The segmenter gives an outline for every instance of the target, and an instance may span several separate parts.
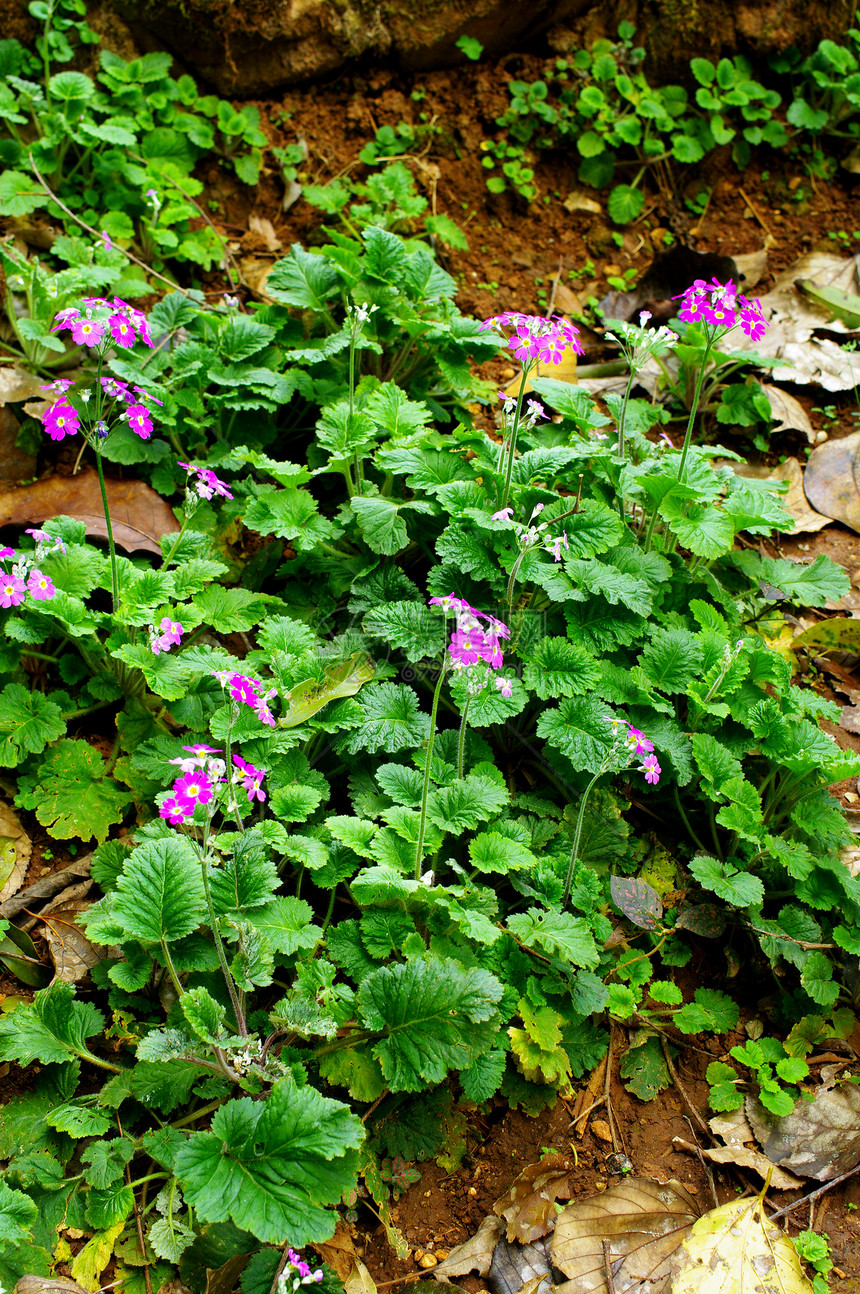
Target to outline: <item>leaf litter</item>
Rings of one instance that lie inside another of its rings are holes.
[[[860,1090],[851,1083],[829,1089],[818,1088],[811,1099],[799,1101],[790,1115],[778,1117],[766,1110],[757,1099],[748,1098],[746,1108],[750,1124],[765,1154],[772,1162],[796,1174],[825,1182],[842,1175],[860,1163]]]

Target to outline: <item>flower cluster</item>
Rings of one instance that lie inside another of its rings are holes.
[[[38,602],[52,600],[56,592],[53,581],[36,566],[33,558],[25,554],[16,554],[14,549],[3,546],[0,550],[0,607],[7,609],[19,606],[24,602],[28,592],[32,599]],[[7,560],[12,560],[11,571],[7,572],[3,567]]]
[[[543,407],[539,402],[529,398],[526,402],[526,411],[524,419],[521,411],[521,421],[527,429],[532,429],[539,420],[547,420],[547,416]],[[503,410],[506,417],[510,418],[516,413],[517,399],[506,391],[498,391],[498,397],[503,403]]]
[[[135,384],[132,389],[125,383],[113,378],[100,377],[100,383],[103,397],[121,401],[127,406],[118,416],[120,421],[126,421],[132,431],[145,440],[150,439],[153,429],[150,404],[162,406],[163,402]],[[43,426],[52,440],[59,441],[70,435],[74,435],[80,430],[83,415],[66,398],[66,392],[75,384],[67,379],[61,379],[42,387],[42,390],[60,393],[60,399],[46,409],[42,416]],[[91,431],[98,438],[105,438],[109,433],[109,428],[103,418],[95,417]],[[91,388],[79,392],[79,399],[87,407],[92,395]]]
[[[510,631],[507,625],[489,614],[476,611],[466,601],[452,595],[430,598],[430,605],[440,606],[446,614],[453,612],[457,625],[451,636],[448,650],[455,670],[474,664],[481,660],[495,670],[499,670],[504,662],[499,640],[510,638]]]
[[[172,646],[179,645],[184,631],[182,624],[171,620],[167,615],[161,618],[160,627],[152,626],[150,630],[150,649],[154,655],[169,651]]]
[[[179,825],[193,815],[198,804],[207,804],[212,802],[216,785],[223,780],[226,766],[220,756],[222,752],[201,744],[182,747],[187,754],[170,760],[171,764],[178,765],[183,775],[174,781],[170,795],[160,804],[159,815],[174,825]]]
[[[529,368],[536,361],[558,365],[567,349],[577,354],[583,353],[577,328],[560,316],[550,318],[514,312],[506,312],[482,321],[479,328],[501,330],[507,337],[508,346],[525,367]],[[505,334],[507,329],[514,329],[510,335]]]
[[[605,720],[611,724],[617,741],[625,749],[629,763],[636,757],[640,762],[640,770],[649,784],[656,785],[659,781],[662,770],[655,754],[653,743],[640,731],[627,722],[607,715]]]
[[[275,727],[275,720],[268,703],[278,692],[274,687],[261,694],[264,684],[260,681],[228,670],[226,671],[214,671],[213,675],[223,687],[227,688],[231,697],[235,702],[247,705],[254,710],[259,720],[265,725]]]
[[[233,763],[237,771],[234,775],[234,783],[241,786],[247,793],[248,800],[251,804],[255,799],[263,803],[267,798],[266,794],[262,789],[262,782],[267,773],[266,769],[258,769],[238,756],[233,754]]]
[[[186,487],[188,493],[196,495],[200,499],[211,500],[215,494],[230,499],[234,498],[232,493],[224,482],[220,480],[212,470],[189,463],[180,462],[176,464],[190,475]]]
[[[678,334],[667,327],[650,328],[646,327],[652,316],[651,312],[642,310],[639,315],[639,325],[621,321],[615,321],[609,324],[610,331],[604,334],[607,340],[619,342],[632,372],[639,373],[651,357],[659,357],[673,349],[679,339]]]
[[[298,1290],[300,1286],[315,1283],[320,1283],[323,1279],[323,1272],[321,1268],[313,1271],[308,1264],[301,1259],[300,1255],[290,1248],[287,1255],[288,1262],[285,1269],[278,1278],[278,1294],[289,1294]]]
[[[728,330],[739,324],[745,335],[754,342],[760,340],[767,328],[760,302],[756,299],[749,299],[739,293],[732,281],[722,284],[715,278],[709,283],[698,279],[675,300],[682,300],[682,305],[678,312],[679,319],[686,322],[701,322]]]
[[[508,523],[515,531],[523,555],[533,548],[540,546],[557,562],[561,561],[562,551],[570,551],[566,532],[562,532],[559,536],[553,537],[545,533],[553,522],[543,522],[536,525],[532,524],[544,509],[544,503],[538,503],[533,510],[527,525],[513,520],[513,507],[507,507],[491,515],[491,520]]]
[[[105,350],[114,344],[129,350],[138,339],[151,348],[153,344],[145,315],[117,296],[111,301],[97,297],[85,297],[83,301],[84,311],[71,307],[58,311],[52,331],[71,329],[74,344]]]

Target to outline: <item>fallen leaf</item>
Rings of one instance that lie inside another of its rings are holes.
[[[217,1269],[206,1268],[206,1275],[205,1294],[231,1294],[236,1287],[238,1279],[248,1262],[249,1254],[243,1253],[232,1257]]]
[[[43,384],[43,380],[14,365],[10,366],[4,365],[0,368],[0,406],[10,403],[22,403],[35,398],[44,398],[40,388]]]
[[[699,1215],[699,1209],[686,1188],[674,1180],[664,1185],[647,1178],[628,1177],[603,1193],[568,1206],[558,1217],[551,1249],[552,1263],[570,1279],[556,1288],[556,1294],[608,1294],[603,1243],[608,1240],[608,1253],[616,1294],[622,1294],[640,1281],[647,1281],[649,1294],[659,1294],[667,1288],[670,1258]]]
[[[842,707],[839,722],[841,728],[848,732],[856,734],[860,734],[860,707],[853,705],[852,706]]]
[[[810,443],[814,443],[815,433],[805,408],[796,397],[771,384],[759,383],[770,404],[773,418],[777,425],[770,429],[771,435],[788,430],[801,431]]]
[[[804,487],[804,471],[798,459],[788,457],[784,462],[771,470],[767,475],[767,479],[788,482],[788,492],[780,498],[780,503],[794,518],[794,526],[783,534],[813,533],[830,524],[831,519],[810,506]]]
[[[72,900],[57,904],[42,912],[42,933],[49,948],[56,972],[56,979],[69,983],[77,983],[88,975],[92,967],[106,955],[105,948],[98,952],[77,923],[77,918],[90,907],[89,903]]]
[[[555,1222],[554,1201],[559,1198],[569,1199],[573,1193],[572,1178],[576,1165],[574,1158],[561,1153],[552,1153],[523,1170],[509,1189],[493,1206],[494,1213],[507,1222],[507,1240],[528,1244],[547,1234],[550,1229],[550,1221]]]
[[[21,888],[27,871],[32,851],[32,841],[11,806],[0,800],[0,902],[7,900]]]
[[[721,1164],[730,1163],[753,1170],[765,1181],[770,1173],[771,1186],[776,1190],[789,1190],[802,1186],[802,1180],[775,1165],[754,1145],[754,1135],[742,1108],[710,1119],[708,1124],[715,1136],[721,1137],[726,1145],[701,1150],[702,1156],[712,1162]]]
[[[585,308],[579,296],[560,280],[560,276],[556,276],[552,290],[553,306],[557,311],[566,316],[584,314]]]
[[[56,1276],[45,1278],[33,1275],[23,1275],[14,1286],[13,1294],[85,1294],[83,1287],[72,1280],[64,1277]]]
[[[696,1221],[671,1260],[671,1294],[812,1294],[812,1286],[803,1274],[797,1252],[790,1238],[775,1224],[765,1219],[761,1196],[750,1199],[733,1200],[711,1211]]]
[[[860,432],[856,432],[844,438],[827,442],[814,449],[807,464],[804,476],[804,487],[808,500],[818,512],[839,521],[860,533]]]
[[[90,853],[79,859],[73,860],[62,869],[35,882],[13,897],[0,904],[0,917],[8,918],[16,915],[25,908],[32,908],[37,902],[57,894],[67,888],[70,878],[89,876],[92,859],[94,855]]]
[[[860,1090],[851,1084],[829,1091],[816,1090],[812,1101],[800,1100],[790,1115],[779,1117],[766,1110],[759,1101],[748,1098],[746,1105],[747,1116],[761,1148],[771,1161],[799,1175],[821,1181],[828,1181],[850,1170],[860,1161]]]
[[[347,1294],[376,1294],[376,1286],[369,1271],[355,1252],[354,1243],[346,1224],[339,1220],[333,1237],[328,1241],[312,1246],[323,1261],[337,1273]]]
[[[281,241],[277,236],[271,221],[267,218],[252,214],[248,218],[249,231],[257,236],[268,251],[277,251],[281,249],[282,245]]]
[[[554,1288],[547,1242],[543,1240],[527,1244],[511,1243],[503,1236],[497,1244],[489,1272],[488,1283],[496,1294],[549,1294]]]
[[[66,515],[84,521],[89,535],[106,539],[107,534],[97,473],[85,470],[74,477],[53,476],[21,488],[0,491],[0,526],[40,524],[51,517]],[[107,491],[115,543],[128,552],[143,550],[161,557],[160,537],[167,534],[175,534],[179,527],[172,511],[164,499],[141,480],[107,480]]]
[[[487,1215],[474,1236],[450,1252],[449,1257],[433,1269],[433,1277],[447,1284],[446,1278],[450,1276],[461,1276],[474,1271],[484,1278],[488,1275],[496,1246],[505,1228],[503,1221],[492,1215]]]
[[[602,214],[602,207],[593,197],[589,196],[583,190],[575,189],[561,202],[564,209],[571,213],[578,211],[582,211],[598,215]]]
[[[800,648],[815,648],[819,654],[839,651],[860,654],[860,618],[848,617],[834,617],[817,623],[805,629],[793,638],[792,647],[796,650]]]
[[[763,247],[757,251],[745,254],[735,255],[734,259],[737,268],[738,280],[743,291],[747,293],[759,283],[767,270],[768,252],[767,247]]]

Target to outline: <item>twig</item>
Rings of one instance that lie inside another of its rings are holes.
[[[610,1128],[614,1153],[624,1149],[618,1132],[611,1101],[611,1087],[613,1052],[613,1045],[615,1033],[615,1028],[611,1025],[606,1061],[604,1096]]]
[[[73,220],[97,239],[101,238],[100,232],[85,222],[68,208],[53,191],[42,176],[33,160],[32,153],[28,153],[30,164],[37,179],[51,199]],[[173,290],[189,296],[189,290],[183,288],[170,279],[156,271],[149,265],[127,250],[114,245],[116,250],[120,251],[125,257],[146,271],[146,273],[164,282]]]
[[[601,1095],[586,1108],[577,1118],[574,1122],[574,1131],[576,1136],[582,1136],[584,1129],[584,1122],[592,1111],[604,1105],[606,1101],[605,1095]]]
[[[270,1289],[270,1294],[277,1294],[279,1280],[289,1261],[289,1250],[291,1246],[291,1240],[286,1240],[282,1247],[282,1254],[275,1272]]]
[[[769,227],[752,201],[745,192],[743,188],[739,188],[738,192],[752,212],[754,217],[767,234],[772,240],[772,245],[776,247],[781,245]]]
[[[840,1184],[860,1171],[860,1162],[850,1170],[826,1183],[819,1188],[769,1216],[768,1220],[773,1221],[786,1215],[805,1204],[813,1201],[826,1192]]]
[[[610,1249],[610,1242],[608,1238],[602,1239],[602,1248],[605,1273],[609,1294],[616,1294],[616,1290],[612,1271]]]
[[[685,1120],[690,1127],[694,1139],[692,1146],[699,1160],[701,1166],[707,1178],[709,1186],[715,1207],[719,1207],[720,1202],[717,1195],[713,1173],[709,1164],[705,1159],[701,1149],[695,1139],[696,1134],[690,1119],[685,1116]]]
[[[671,1077],[685,1105],[692,1116],[693,1120],[699,1128],[711,1141],[715,1140],[710,1128],[693,1104],[691,1099],[683,1085],[669,1053],[668,1044],[665,1038],[661,1033],[660,1039],[664,1057]]]

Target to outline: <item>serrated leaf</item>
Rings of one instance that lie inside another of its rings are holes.
[[[687,630],[678,628],[664,629],[653,629],[649,642],[640,656],[640,665],[651,685],[660,690],[668,693],[685,692],[690,681],[699,674],[703,658],[703,650],[696,635]]]
[[[290,1076],[277,1081],[265,1102],[245,1098],[228,1102],[215,1113],[210,1131],[194,1133],[176,1155],[175,1168],[185,1199],[205,1223],[231,1222],[267,1243],[282,1244],[286,1234],[297,1247],[329,1238],[337,1219],[330,1209],[355,1184],[358,1161],[357,1152],[364,1135],[362,1124],[342,1103],[323,1097],[309,1086],[299,1088]]]
[[[32,1003],[18,1006],[11,1012],[0,1015],[0,1060],[13,1060],[23,1066],[36,1060],[43,1064],[60,1064],[75,1056],[91,1057],[86,1038],[100,1033],[104,1027],[104,1016],[90,1004],[76,1000],[71,985],[56,980],[51,986],[34,994]]]
[[[620,911],[638,926],[644,929],[653,930],[663,913],[663,905],[659,893],[649,884],[641,879],[620,877],[613,875],[610,879],[610,892],[613,901]]]
[[[364,691],[359,701],[362,711],[362,723],[342,739],[342,748],[353,755],[365,751],[372,754],[382,750],[391,753],[419,746],[428,734],[429,717],[420,711],[416,694],[409,686],[385,681]]]
[[[567,638],[548,636],[537,643],[533,650],[525,654],[526,666],[523,675],[523,684],[542,699],[578,696],[593,691],[600,678],[600,666],[592,654],[582,645],[570,642]]]
[[[424,603],[409,601],[398,601],[375,607],[368,611],[362,624],[365,630],[381,641],[403,650],[408,660],[414,663],[426,658],[435,658],[444,651],[447,636],[443,617]]]
[[[267,289],[274,299],[284,304],[321,312],[325,310],[327,298],[337,289],[338,275],[334,265],[323,255],[307,252],[298,244],[293,244],[287,257],[275,263],[267,276]]]
[[[429,794],[427,804],[427,816],[432,823],[444,831],[459,834],[474,827],[498,813],[508,802],[508,793],[506,787],[489,777],[473,774],[456,781],[449,786],[438,788]]]
[[[544,711],[537,722],[537,733],[564,755],[576,769],[596,773],[601,767],[612,741],[612,727],[607,721],[607,707],[592,695],[565,699],[557,708]]]
[[[174,941],[192,933],[201,925],[205,910],[205,900],[200,861],[192,845],[186,838],[177,835],[165,839],[149,841],[137,847],[124,863],[122,872],[118,879],[112,915],[123,927],[128,938],[154,943]]]
[[[311,921],[313,910],[306,901],[292,897],[277,897],[263,907],[257,908],[247,914],[249,921],[267,940],[274,951],[289,956],[301,949],[313,948],[322,937],[322,929]]]
[[[35,773],[20,778],[16,803],[35,810],[37,818],[53,837],[60,839],[73,838],[105,840],[110,826],[120,821],[133,798],[131,794],[123,790],[107,775],[104,759],[98,751],[82,740],[62,739],[53,746]]]
[[[500,1020],[497,1008],[504,987],[492,974],[477,967],[466,969],[457,961],[436,957],[432,960],[419,959],[375,970],[362,981],[358,996],[358,1011],[365,1027],[383,1038],[372,1046],[391,1091],[419,1091],[429,1084],[440,1083],[451,1069],[468,1069],[497,1037]]]
[[[5,686],[0,694],[0,767],[12,768],[23,762],[29,755],[40,753],[46,746],[62,737],[66,729],[60,706],[38,691],[30,691],[19,684],[11,683]]]
[[[557,955],[570,965],[592,969],[599,963],[599,953],[588,923],[585,919],[562,912],[552,912],[533,907],[525,913],[514,914],[508,918],[507,927],[526,947],[537,949],[551,955]]]
[[[736,907],[745,907],[763,902],[764,888],[760,879],[749,873],[740,871],[730,863],[721,863],[715,858],[705,855],[698,855],[689,863],[689,869],[700,885],[714,893],[720,898]]]

